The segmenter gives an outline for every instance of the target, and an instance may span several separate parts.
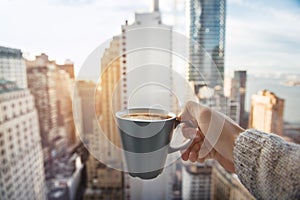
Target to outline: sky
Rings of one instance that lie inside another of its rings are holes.
[[[95,48],[114,36],[120,34],[121,26],[126,20],[133,21],[135,12],[149,11],[152,4],[152,0],[52,0],[0,0],[0,7],[0,45],[20,49],[27,55],[36,55],[43,52],[49,55],[50,59],[54,59],[61,63],[66,59],[73,60],[77,71],[86,58]],[[283,72],[290,73],[300,73],[300,63],[298,59],[300,55],[300,0],[227,0],[225,59],[225,68],[227,73],[237,69],[246,69],[250,74]],[[175,31],[186,34],[185,25],[184,0],[160,0],[160,7],[164,23],[171,25],[176,21]]]

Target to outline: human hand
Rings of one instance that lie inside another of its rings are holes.
[[[185,106],[183,113],[179,117],[181,121],[189,121],[193,123],[194,127],[186,125],[183,126],[182,130],[185,137],[194,139],[192,143],[189,147],[182,155],[182,160],[189,160],[193,162],[197,161],[199,162],[203,162],[207,159],[214,159],[218,161],[224,168],[231,172],[234,172],[233,156],[233,152],[234,144],[235,140],[240,133],[245,130],[228,117],[223,114],[195,102],[189,101]]]

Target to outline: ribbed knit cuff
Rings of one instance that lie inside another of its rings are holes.
[[[258,173],[257,170],[257,166],[259,166],[259,160],[261,152],[266,140],[268,134],[258,132],[252,129],[244,132],[239,135],[235,142],[234,153],[233,151],[234,157],[234,162],[235,170],[239,178],[244,185],[248,188],[250,192],[255,191],[257,186],[257,182],[256,178]]]
[[[264,133],[253,129],[249,129],[239,135],[235,142],[234,152],[233,150],[234,158],[234,162],[235,170],[239,178],[246,188],[258,199],[294,199],[299,193],[299,163],[300,153],[299,145],[288,143],[281,138],[273,134]]]

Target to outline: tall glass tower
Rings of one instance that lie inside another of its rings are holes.
[[[190,59],[191,63],[189,67],[189,81],[193,81],[195,86],[196,94],[201,86],[207,86],[213,88],[219,84],[223,88],[224,70],[224,56],[225,34],[225,22],[226,4],[226,0],[190,0],[188,9],[190,46]]]

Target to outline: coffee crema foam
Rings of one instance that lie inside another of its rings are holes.
[[[122,118],[132,119],[141,120],[163,120],[172,118],[172,116],[162,114],[152,113],[132,113],[124,115],[123,114]]]

